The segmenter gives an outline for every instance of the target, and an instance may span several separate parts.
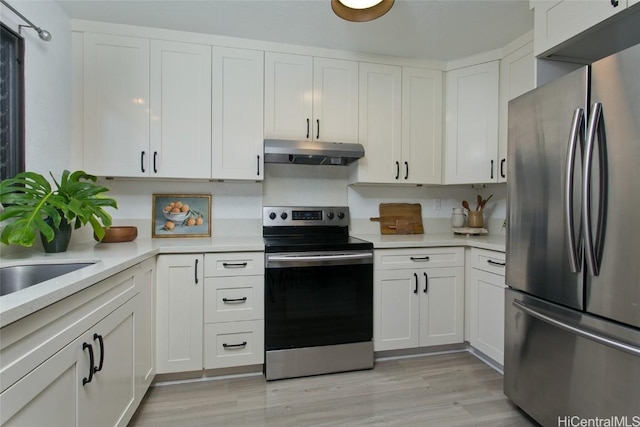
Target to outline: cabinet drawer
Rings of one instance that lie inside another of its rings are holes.
[[[204,269],[205,277],[232,276],[249,275],[260,275],[264,274],[264,253],[260,252],[235,252],[233,253],[211,253],[205,254]]]
[[[505,253],[501,252],[482,249],[472,248],[471,253],[471,263],[473,268],[503,276],[505,275],[505,268],[506,264],[505,259]]]
[[[206,278],[204,286],[204,323],[250,320],[264,319],[264,275],[246,276],[211,278]]]
[[[240,322],[227,322],[204,325],[204,368],[209,369],[258,364],[264,363],[264,320],[260,320]]]
[[[374,267],[376,270],[399,269],[429,268],[434,267],[451,267],[464,266],[464,249],[456,247],[447,247],[443,248],[426,248],[404,249],[383,249],[374,251]]]

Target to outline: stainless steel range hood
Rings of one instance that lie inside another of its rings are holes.
[[[361,144],[349,143],[321,142],[266,139],[264,141],[264,159],[265,163],[303,164],[310,165],[346,165],[364,157],[364,148]]]

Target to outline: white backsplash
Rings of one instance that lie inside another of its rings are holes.
[[[285,205],[349,206],[352,220],[351,233],[379,233],[379,224],[369,221],[369,217],[377,217],[379,203],[421,203],[424,226],[427,233],[449,231],[452,208],[461,206],[461,201],[467,199],[474,208],[477,193],[485,197],[494,194],[485,207],[485,221],[490,228],[499,230],[506,215],[506,184],[493,185],[487,188],[475,189],[470,186],[409,186],[361,185],[348,186],[347,181],[347,168],[323,166],[267,164],[265,168],[265,180],[261,182],[220,182],[165,180],[112,180],[100,179],[101,183],[110,189],[108,195],[118,201],[119,209],[112,212],[115,224],[135,220],[150,221],[153,194],[212,194],[213,235],[235,235],[261,233],[262,206]]]

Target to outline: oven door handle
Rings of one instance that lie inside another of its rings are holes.
[[[285,266],[308,265],[312,264],[323,265],[331,264],[335,265],[353,263],[372,263],[373,255],[370,251],[365,253],[348,253],[326,254],[311,254],[307,255],[301,254],[277,254],[267,255],[266,259],[267,267],[276,265]]]

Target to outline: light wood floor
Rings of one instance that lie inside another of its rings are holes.
[[[502,393],[503,381],[500,374],[467,352],[381,361],[371,370],[266,382],[262,376],[254,376],[152,387],[130,425],[135,426],[292,426],[497,426],[531,426],[536,425],[519,411]]]

